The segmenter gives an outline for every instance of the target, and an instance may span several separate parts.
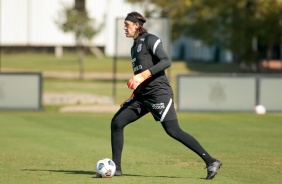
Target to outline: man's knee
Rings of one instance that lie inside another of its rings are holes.
[[[118,119],[120,118],[114,117],[111,122],[111,130],[114,131],[123,130],[124,126],[123,126],[121,121]]]
[[[178,139],[180,134],[182,133],[182,129],[179,127],[178,122],[177,120],[170,120],[172,121],[163,122],[162,125],[163,123],[163,127],[168,135],[175,139]]]

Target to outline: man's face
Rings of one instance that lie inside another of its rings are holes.
[[[139,25],[136,23],[134,23],[128,20],[125,20],[124,23],[124,28],[126,37],[131,37],[136,38],[138,36],[137,33],[136,29],[137,29]]]

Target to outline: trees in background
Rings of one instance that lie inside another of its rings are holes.
[[[85,8],[85,0],[75,0],[75,4],[74,7],[68,6],[65,5],[60,13],[59,18],[56,22],[56,23],[62,31],[67,32],[73,33],[75,37],[78,57],[79,69],[80,79],[83,79],[84,75],[84,64],[83,60],[85,51],[85,45],[90,45],[88,44],[91,40],[100,30],[102,26],[101,25],[97,28],[94,27],[94,25],[95,21],[89,17],[87,10]]]
[[[135,3],[140,3],[144,5],[145,13],[146,16],[167,16],[171,18],[172,22],[172,35],[174,39],[178,38],[181,35],[188,35],[194,38],[199,39],[210,45],[218,45],[223,48],[230,49],[238,62],[249,63],[253,63],[258,61],[258,58],[272,59],[279,56],[273,55],[275,46],[281,46],[282,22],[282,0],[224,0],[166,0],[127,0],[128,2]],[[266,48],[262,51],[258,49],[262,47]],[[150,7],[148,4],[154,5]]]

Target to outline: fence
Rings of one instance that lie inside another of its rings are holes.
[[[177,103],[177,107],[178,111],[210,112],[253,112],[255,106],[260,104],[264,106],[268,112],[282,112],[282,75],[262,74],[193,74],[191,75],[179,75],[178,78],[177,90],[178,94]]]
[[[7,73],[1,72],[0,75],[0,110],[41,110],[42,106],[42,77],[41,73]]]

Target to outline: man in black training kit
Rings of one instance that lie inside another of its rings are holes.
[[[154,35],[147,32],[143,25],[147,20],[137,12],[131,12],[126,16],[124,23],[125,36],[134,38],[134,43],[131,49],[132,64],[134,75],[127,83],[128,88],[134,90],[130,98],[124,102],[118,112],[114,116],[111,123],[111,130],[112,158],[116,165],[116,169],[115,176],[122,176],[121,161],[122,149],[123,151],[124,137],[123,130],[125,126],[137,120],[146,114],[150,112],[156,121],[160,121],[164,129],[168,135],[180,142],[200,156],[204,161],[207,167],[207,180],[214,178],[222,164],[220,161],[210,156],[194,137],[183,131],[179,126],[173,100],[173,92],[164,70],[171,66],[171,61],[168,55],[164,49],[159,38]]]

